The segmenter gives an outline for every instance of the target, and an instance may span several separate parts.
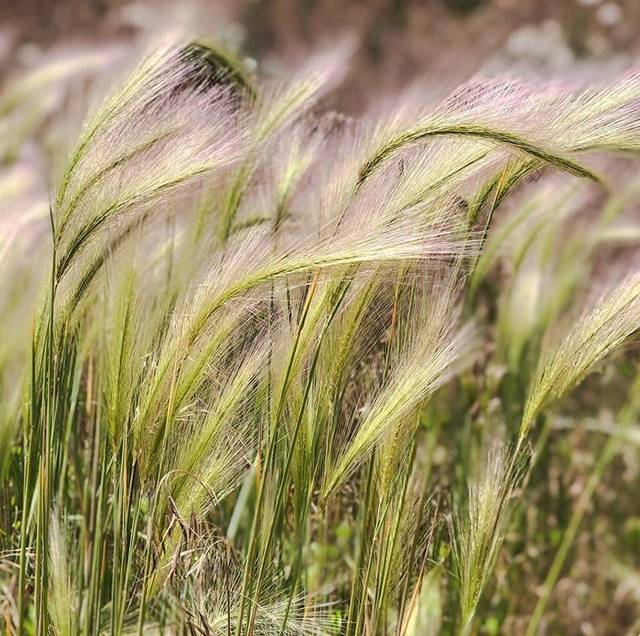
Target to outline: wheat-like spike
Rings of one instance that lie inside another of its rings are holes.
[[[489,453],[484,471],[477,479],[471,480],[468,486],[468,501],[464,510],[456,512],[452,520],[453,554],[458,579],[461,626],[461,633],[465,634],[469,632],[479,601],[487,580],[491,573],[504,536],[507,507],[515,487],[519,480],[525,465],[526,452],[524,448],[510,451],[497,445]]]
[[[628,277],[599,301],[593,310],[581,317],[571,328],[559,345],[548,345],[543,354],[531,386],[525,406],[519,436],[521,440],[525,438],[533,425],[537,415],[546,404],[561,397],[584,378],[603,358],[622,344],[640,326],[640,274],[634,273]]]
[[[366,460],[373,449],[393,431],[397,425],[409,425],[408,420],[416,408],[450,377],[454,369],[469,352],[473,343],[473,329],[469,326],[457,331],[453,301],[456,288],[445,288],[433,308],[420,316],[414,326],[415,335],[404,358],[399,362],[392,378],[379,394],[362,419],[355,434],[344,449],[327,475],[322,495],[327,498],[337,491],[361,464]]]

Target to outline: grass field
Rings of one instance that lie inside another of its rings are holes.
[[[640,75],[595,78],[592,85],[528,84],[511,79],[472,80],[438,101],[414,94],[374,116],[356,119],[328,110],[325,98],[346,73],[350,44],[335,46],[288,73],[264,75],[212,43],[159,43],[94,102],[80,127],[72,116],[89,82],[106,77],[107,53],[80,52],[8,81],[0,92],[0,326],[0,620],[8,634],[368,635],[637,633],[640,626],[639,410],[640,241]]]

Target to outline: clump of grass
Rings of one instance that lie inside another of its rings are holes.
[[[558,449],[548,418],[540,430],[533,424],[602,361],[625,387],[634,357],[608,358],[637,331],[640,283],[631,258],[622,261],[625,279],[557,338],[561,313],[586,295],[577,273],[600,276],[598,257],[616,241],[616,219],[633,228],[634,181],[623,178],[625,197],[613,193],[620,153],[637,150],[640,136],[635,111],[639,79],[632,75],[606,87],[579,92],[557,86],[530,88],[513,81],[472,81],[429,110],[406,107],[380,121],[358,121],[322,112],[322,97],[343,76],[349,45],[319,56],[282,83],[245,69],[239,56],[202,42],[167,44],[151,52],[88,117],[62,164],[50,207],[25,208],[7,185],[12,208],[0,248],[2,328],[17,336],[0,342],[0,575],[2,616],[9,633],[104,634],[419,634],[427,623],[440,633],[470,633],[489,620],[506,626],[510,590],[487,596],[496,567],[503,578],[520,566],[509,533],[526,540],[521,503],[546,481],[538,462]],[[531,623],[536,629],[588,503],[586,497],[569,523],[549,576]],[[33,238],[49,237],[50,248],[28,263],[16,228],[32,228]],[[557,234],[578,218],[588,238],[559,244]],[[10,86],[4,103],[17,110],[34,81]],[[607,451],[589,483],[593,493],[615,451]],[[10,280],[25,280],[25,301],[17,304]]]

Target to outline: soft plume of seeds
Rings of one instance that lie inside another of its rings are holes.
[[[550,402],[559,398],[577,384],[606,356],[622,344],[640,326],[640,274],[634,272],[607,294],[602,297],[593,309],[578,319],[558,345],[549,345],[543,355],[530,388],[524,411],[520,432],[520,440],[525,437],[533,425],[536,417],[543,407]]]
[[[454,562],[458,578],[460,611],[462,633],[468,633],[482,593],[493,568],[495,560],[504,537],[507,507],[522,470],[524,458],[523,452],[497,447],[489,452],[483,474],[469,483],[467,504],[456,513],[452,522]]]
[[[411,426],[409,420],[415,409],[446,381],[470,352],[473,341],[473,331],[469,326],[458,330],[456,326],[454,304],[455,286],[449,287],[440,290],[441,296],[432,307],[426,308],[419,313],[413,326],[414,338],[394,370],[394,375],[366,411],[358,425],[355,433],[335,461],[335,465],[327,476],[324,491],[325,498],[333,494],[366,459],[377,444],[393,433],[397,425]]]

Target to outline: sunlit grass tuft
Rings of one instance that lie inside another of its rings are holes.
[[[633,441],[637,355],[609,356],[632,340],[640,322],[636,162],[638,76],[631,75],[593,89],[575,91],[566,86],[528,86],[513,80],[472,80],[430,108],[406,102],[377,120],[326,113],[324,97],[345,77],[351,42],[321,53],[283,79],[245,65],[240,54],[200,42],[164,44],[149,53],[88,115],[76,139],[57,149],[47,170],[26,161],[0,174],[0,588],[0,615],[9,634],[130,634],[410,636],[513,632],[513,622],[531,614],[530,631],[545,617],[554,628],[563,618],[550,601],[582,519],[618,448],[615,436],[604,446],[569,521],[556,510],[572,503],[554,462],[582,471],[585,450],[566,452],[573,435],[554,418],[559,411],[590,440],[611,432]],[[58,90],[102,63],[91,53],[10,82],[0,94],[0,130],[40,91]],[[23,135],[38,148],[50,143],[44,116]],[[622,281],[594,303],[585,301],[592,287],[615,274]],[[606,372],[586,391],[576,390],[568,407],[562,399],[601,364]],[[606,426],[612,408],[620,413],[626,428]],[[589,307],[573,323],[575,305]]]

